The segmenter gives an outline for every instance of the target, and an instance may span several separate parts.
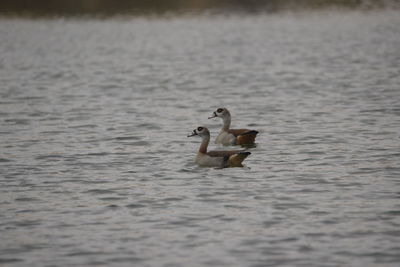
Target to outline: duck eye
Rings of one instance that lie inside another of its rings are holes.
[[[198,131],[202,131],[203,129],[203,127],[198,127],[197,129]]]
[[[222,108],[218,108],[217,111],[218,113],[222,113],[223,109]]]

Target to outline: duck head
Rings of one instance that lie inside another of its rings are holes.
[[[197,135],[201,137],[205,136],[209,136],[210,135],[209,131],[206,127],[200,126],[198,127],[192,131],[193,132],[186,137],[198,136]]]
[[[230,115],[229,111],[225,108],[218,108],[218,109],[214,111],[212,115],[209,117],[207,118],[209,119],[217,117],[223,118]]]

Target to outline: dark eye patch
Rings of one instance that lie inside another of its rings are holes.
[[[217,111],[219,113],[220,113],[224,110],[222,108],[218,108]]]
[[[202,131],[203,129],[203,127],[198,127],[197,129],[198,131]]]

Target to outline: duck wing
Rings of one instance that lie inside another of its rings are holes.
[[[228,157],[228,158],[233,155],[236,154],[240,153],[241,152],[245,152],[242,150],[236,150],[224,151],[220,151],[216,150],[218,151],[211,151],[207,152],[207,156],[208,155],[211,157]]]
[[[232,134],[237,138],[236,142],[238,145],[251,144],[255,142],[255,140],[256,136],[259,132],[255,130],[243,129],[231,129],[227,131]]]
[[[234,167],[241,167],[243,166],[242,163],[251,153],[247,151],[242,151],[233,155],[228,158],[228,162],[227,162],[229,166]]]
[[[223,167],[242,167],[242,161],[246,158],[252,153],[247,151],[241,150],[233,150],[231,151],[210,151],[206,154],[211,157],[217,157],[222,158],[222,163]]]
[[[228,132],[232,134],[237,137],[237,136],[244,135],[257,135],[259,132],[255,130],[243,129],[229,129]]]

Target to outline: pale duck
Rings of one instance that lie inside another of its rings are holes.
[[[196,156],[195,161],[199,166],[206,167],[215,167],[219,168],[230,167],[243,167],[242,163],[245,158],[252,153],[242,150],[220,151],[206,151],[210,140],[210,134],[209,130],[205,127],[200,126],[193,130],[193,132],[187,137],[195,136],[199,136],[202,138],[202,142]]]
[[[254,144],[256,136],[259,132],[255,130],[243,129],[230,129],[231,119],[231,115],[227,108],[219,108],[213,112],[212,116],[209,117],[209,119],[217,117],[221,118],[223,121],[223,126],[220,132],[215,141],[216,144],[229,145],[250,145]]]

